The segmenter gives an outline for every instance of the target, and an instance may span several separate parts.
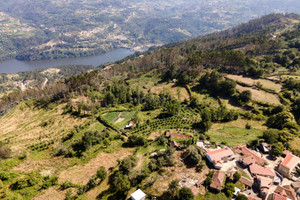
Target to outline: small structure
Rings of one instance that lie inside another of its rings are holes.
[[[214,190],[218,192],[221,192],[223,186],[226,178],[226,176],[224,172],[219,170],[215,170],[212,177],[212,184],[211,182],[210,187],[213,191]]]
[[[294,168],[300,164],[300,158],[292,154],[288,154],[285,158],[280,164],[278,169],[279,173],[280,173],[284,176],[288,177],[290,175]]]
[[[252,188],[253,182],[253,181],[247,178],[242,176],[239,181],[243,183],[245,186],[245,188],[250,189]]]
[[[234,190],[235,188],[235,193],[234,191],[233,196],[237,196],[241,191],[239,188],[235,187]]]
[[[293,200],[297,200],[297,196],[296,193],[290,185],[285,185],[287,186],[278,186],[274,192],[274,193],[278,194],[287,199]]]
[[[128,125],[127,124],[125,128],[131,128],[133,126],[134,122],[132,121],[130,121]]]
[[[139,189],[137,190],[133,193],[131,195],[131,200],[145,200],[146,198],[146,194],[141,190]]]
[[[229,160],[233,160],[234,158],[234,154],[230,148],[226,147],[226,148],[216,150],[208,152],[207,152],[206,156],[210,163],[212,163],[215,168],[217,169],[221,169],[223,163],[228,161]]]
[[[250,195],[246,196],[248,197],[248,200],[263,200],[261,198]]]
[[[170,145],[173,147],[178,148],[179,146],[177,142],[175,141],[171,141]]]
[[[252,176],[258,176],[256,175],[267,177],[273,180],[276,175],[273,169],[268,167],[262,167],[258,165],[254,164],[249,166],[249,170]]]

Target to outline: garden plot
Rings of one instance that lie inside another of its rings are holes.
[[[247,87],[243,87],[243,86],[238,85],[237,84],[236,89],[240,92],[247,90],[251,91],[252,95],[252,99],[259,102],[264,102],[270,104],[276,105],[280,105],[281,104],[279,100],[276,95],[259,90]]]
[[[227,77],[236,81],[242,82],[252,86],[257,84],[258,82],[261,83],[263,88],[269,89],[273,90],[278,93],[279,92],[281,91],[282,87],[282,85],[274,83],[274,82],[269,80],[263,79],[254,79],[246,77],[235,75],[227,75]]]
[[[125,111],[119,112],[115,111],[117,112],[110,112],[103,114],[103,117],[109,121],[110,122],[114,124],[118,127],[120,128],[124,128],[132,118],[135,113],[135,111]]]

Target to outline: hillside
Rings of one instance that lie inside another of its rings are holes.
[[[300,62],[300,16],[295,14],[271,14],[231,29],[180,42],[170,44],[131,56],[115,63],[104,70],[97,69],[69,77],[50,84],[43,88],[30,88],[21,93],[19,89],[1,97],[0,140],[0,199],[128,199],[133,192],[139,188],[146,193],[148,199],[155,197],[162,200],[191,199],[232,199],[234,186],[246,193],[250,192],[257,197],[262,195],[255,190],[248,189],[240,178],[257,181],[249,172],[247,167],[241,167],[240,160],[244,158],[239,151],[241,145],[246,145],[257,163],[274,170],[283,159],[281,155],[284,149],[288,150],[296,156],[300,156]],[[229,151],[232,156],[220,161],[222,169],[228,178],[220,193],[215,193],[211,186],[216,166],[206,158],[211,151]],[[289,184],[299,181],[299,172],[295,170],[289,175],[289,179],[281,176],[279,185]],[[270,149],[270,156],[262,151],[260,147],[261,142]],[[274,192],[277,185],[271,185],[269,190]]]
[[[99,54],[121,47],[131,48],[138,51],[147,49],[152,46],[156,46],[192,37],[225,29],[271,12],[299,12],[300,3],[296,0],[283,1],[279,0],[251,0],[247,1],[241,0],[228,1],[224,0],[211,1],[203,0],[191,0],[185,1],[181,0],[145,1],[130,1],[108,0],[110,1],[94,0],[90,1],[80,0],[61,1],[47,0],[36,1],[30,0],[1,1],[0,14],[0,56],[0,60],[15,58],[22,60],[35,60],[85,56]]]

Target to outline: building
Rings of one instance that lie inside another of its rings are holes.
[[[132,121],[130,121],[128,125],[127,124],[125,128],[131,128],[133,126],[134,122]]]
[[[288,154],[285,158],[280,164],[278,168],[278,171],[284,176],[288,177],[290,175],[294,168],[300,164],[300,158],[292,154]]]
[[[297,200],[296,192],[293,189],[290,185],[285,185],[287,186],[278,186],[274,192],[274,194],[278,194],[277,196],[279,195],[287,199],[292,200]],[[274,200],[274,196],[273,194],[273,198]]]
[[[261,165],[268,162],[265,160],[258,155],[255,151],[248,149],[246,145],[239,145],[234,148],[235,152],[241,154],[242,156],[240,160],[240,161],[244,166],[248,166],[252,164],[256,164]]]
[[[259,147],[262,152],[265,153],[269,153],[270,152],[269,149],[270,147],[267,143],[263,142],[261,143],[260,143]]]
[[[248,200],[263,200],[261,198],[249,195],[247,196],[248,198]]]
[[[252,180],[248,179],[247,178],[242,176],[239,181],[243,183],[245,186],[245,188],[250,189],[252,188],[253,182]]]
[[[272,179],[273,182],[274,178],[276,175],[273,169],[268,167],[263,167],[256,164],[254,164],[249,166],[249,170],[252,176],[254,176],[254,177],[258,175],[261,176],[267,177],[271,179]]]
[[[222,189],[225,182],[226,176],[224,172],[219,170],[215,170],[212,177],[212,181],[210,185],[210,188],[215,191],[220,192],[221,192]]]
[[[220,149],[207,152],[206,156],[209,161],[209,162],[213,164],[215,168],[220,169],[222,167],[222,163],[229,161],[227,160],[232,160],[234,159],[234,155],[233,151],[229,148],[228,147],[226,148]]]
[[[259,192],[262,198],[262,199],[266,199],[266,198],[269,194],[269,190],[273,183],[273,180],[270,178],[262,176],[256,176],[256,180],[260,190]]]
[[[145,200],[146,198],[146,194],[141,190],[139,189],[137,190],[133,193],[131,195],[131,200]]]

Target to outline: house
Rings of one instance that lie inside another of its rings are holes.
[[[253,182],[253,181],[247,178],[242,176],[239,181],[245,185],[245,188],[250,189],[252,188]]]
[[[240,160],[240,161],[244,166],[248,166],[255,163],[259,165],[261,165],[268,162],[265,160],[258,155],[257,154],[255,151],[248,149],[246,145],[239,145],[234,148],[235,152],[241,154],[242,156]]]
[[[249,166],[249,170],[252,176],[258,176],[256,175],[267,177],[273,180],[276,175],[273,169],[268,167],[263,167],[256,164],[254,164]]]
[[[292,154],[288,154],[285,158],[280,164],[278,168],[279,173],[280,173],[284,176],[288,177],[290,175],[294,168],[300,164],[300,158]]]
[[[220,169],[222,167],[222,163],[227,162],[229,160],[233,160],[234,158],[234,154],[230,148],[226,147],[226,148],[215,150],[208,152],[207,152],[206,156],[209,161],[209,162],[213,164],[215,168]]]
[[[291,184],[291,185],[294,189],[296,191],[300,189],[300,182],[294,182],[292,183]]]
[[[131,195],[131,200],[145,200],[146,198],[146,194],[141,190],[139,189],[137,190],[133,193]]]
[[[282,157],[286,157],[288,155],[293,153],[287,150],[284,150],[282,154]]]
[[[132,121],[130,121],[128,125],[127,124],[125,128],[131,128],[133,126],[134,122]]]
[[[225,182],[226,176],[224,172],[219,170],[215,170],[212,177],[212,181],[210,185],[210,188],[215,191],[220,192],[221,192],[222,189]]]
[[[290,185],[285,185],[287,186],[278,186],[274,192],[275,193],[281,195],[281,196],[291,200],[297,200],[297,196],[296,193]]]
[[[287,198],[279,194],[275,193],[272,194],[272,199],[270,200],[287,200]]]
[[[261,176],[256,176],[256,179],[258,186],[260,190],[259,192],[262,198],[265,199],[269,194],[269,190],[272,185],[273,181],[272,179],[267,177]]]
[[[195,186],[199,188],[204,182],[206,178],[202,177],[201,178],[195,185]]]
[[[190,188],[192,192],[194,195],[195,196],[197,196],[199,192],[199,189],[195,186],[191,186]]]

